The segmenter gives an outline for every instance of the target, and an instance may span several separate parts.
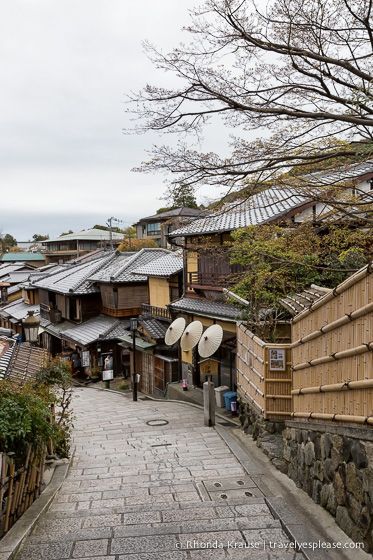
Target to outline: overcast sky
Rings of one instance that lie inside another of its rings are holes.
[[[27,240],[35,233],[47,233],[54,236],[68,229],[79,230],[105,221],[110,216],[122,218],[127,226],[138,218],[152,213],[165,203],[159,199],[165,189],[162,176],[133,173],[131,169],[145,159],[145,149],[162,140],[154,136],[125,136],[121,130],[130,124],[124,110],[125,94],[141,88],[146,83],[166,83],[143,54],[142,41],[148,40],[165,50],[171,49],[182,38],[181,27],[188,22],[188,9],[195,4],[194,0],[67,0],[2,0],[0,7],[0,130],[0,232],[14,234],[18,240]],[[206,140],[212,150],[219,139]]]

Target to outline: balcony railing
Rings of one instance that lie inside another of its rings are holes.
[[[189,287],[196,287],[198,286],[220,291],[225,287],[227,287],[232,284],[233,277],[233,273],[231,274],[210,273],[188,272],[188,283]]]
[[[147,304],[142,304],[142,308],[141,311],[142,315],[150,315],[154,318],[169,319],[171,319],[171,315],[168,309],[166,308],[154,306]]]

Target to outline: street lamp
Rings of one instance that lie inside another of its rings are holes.
[[[34,311],[30,310],[26,318],[22,320],[22,323],[24,331],[26,341],[32,344],[37,342],[38,338],[40,322],[40,318],[34,315]]]
[[[136,363],[136,332],[138,324],[138,322],[137,318],[131,318],[130,321],[130,329],[132,332],[132,339],[133,361],[133,378],[132,383],[133,401],[137,401],[137,386]]]

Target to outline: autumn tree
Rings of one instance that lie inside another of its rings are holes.
[[[132,97],[132,112],[138,120],[138,131],[174,132],[179,140],[176,147],[157,145],[140,170],[151,172],[161,171],[171,174],[175,182],[186,185],[214,184],[232,188],[245,182],[269,179],[292,168],[317,169],[333,157],[343,162],[370,157],[373,152],[372,134],[373,116],[373,31],[372,22],[373,0],[272,0],[262,3],[251,0],[205,0],[202,7],[193,11],[189,27],[190,42],[180,45],[168,54],[159,52],[151,45],[146,45],[148,55],[160,71],[174,74],[178,84],[175,88],[148,86]],[[219,119],[235,134],[231,137],[230,152],[221,157],[213,153],[201,153],[192,142],[184,139],[200,135],[209,123]]]

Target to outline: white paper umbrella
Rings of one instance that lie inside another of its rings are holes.
[[[222,341],[223,337],[223,330],[220,325],[214,324],[207,328],[201,337],[198,346],[198,352],[201,357],[206,358],[212,355],[216,352],[220,345]]]
[[[170,346],[176,343],[180,338],[185,328],[186,321],[183,317],[179,317],[171,323],[167,330],[165,334],[165,343]]]
[[[197,345],[203,331],[203,324],[199,321],[193,321],[187,326],[181,338],[181,347],[183,351],[188,351]]]

